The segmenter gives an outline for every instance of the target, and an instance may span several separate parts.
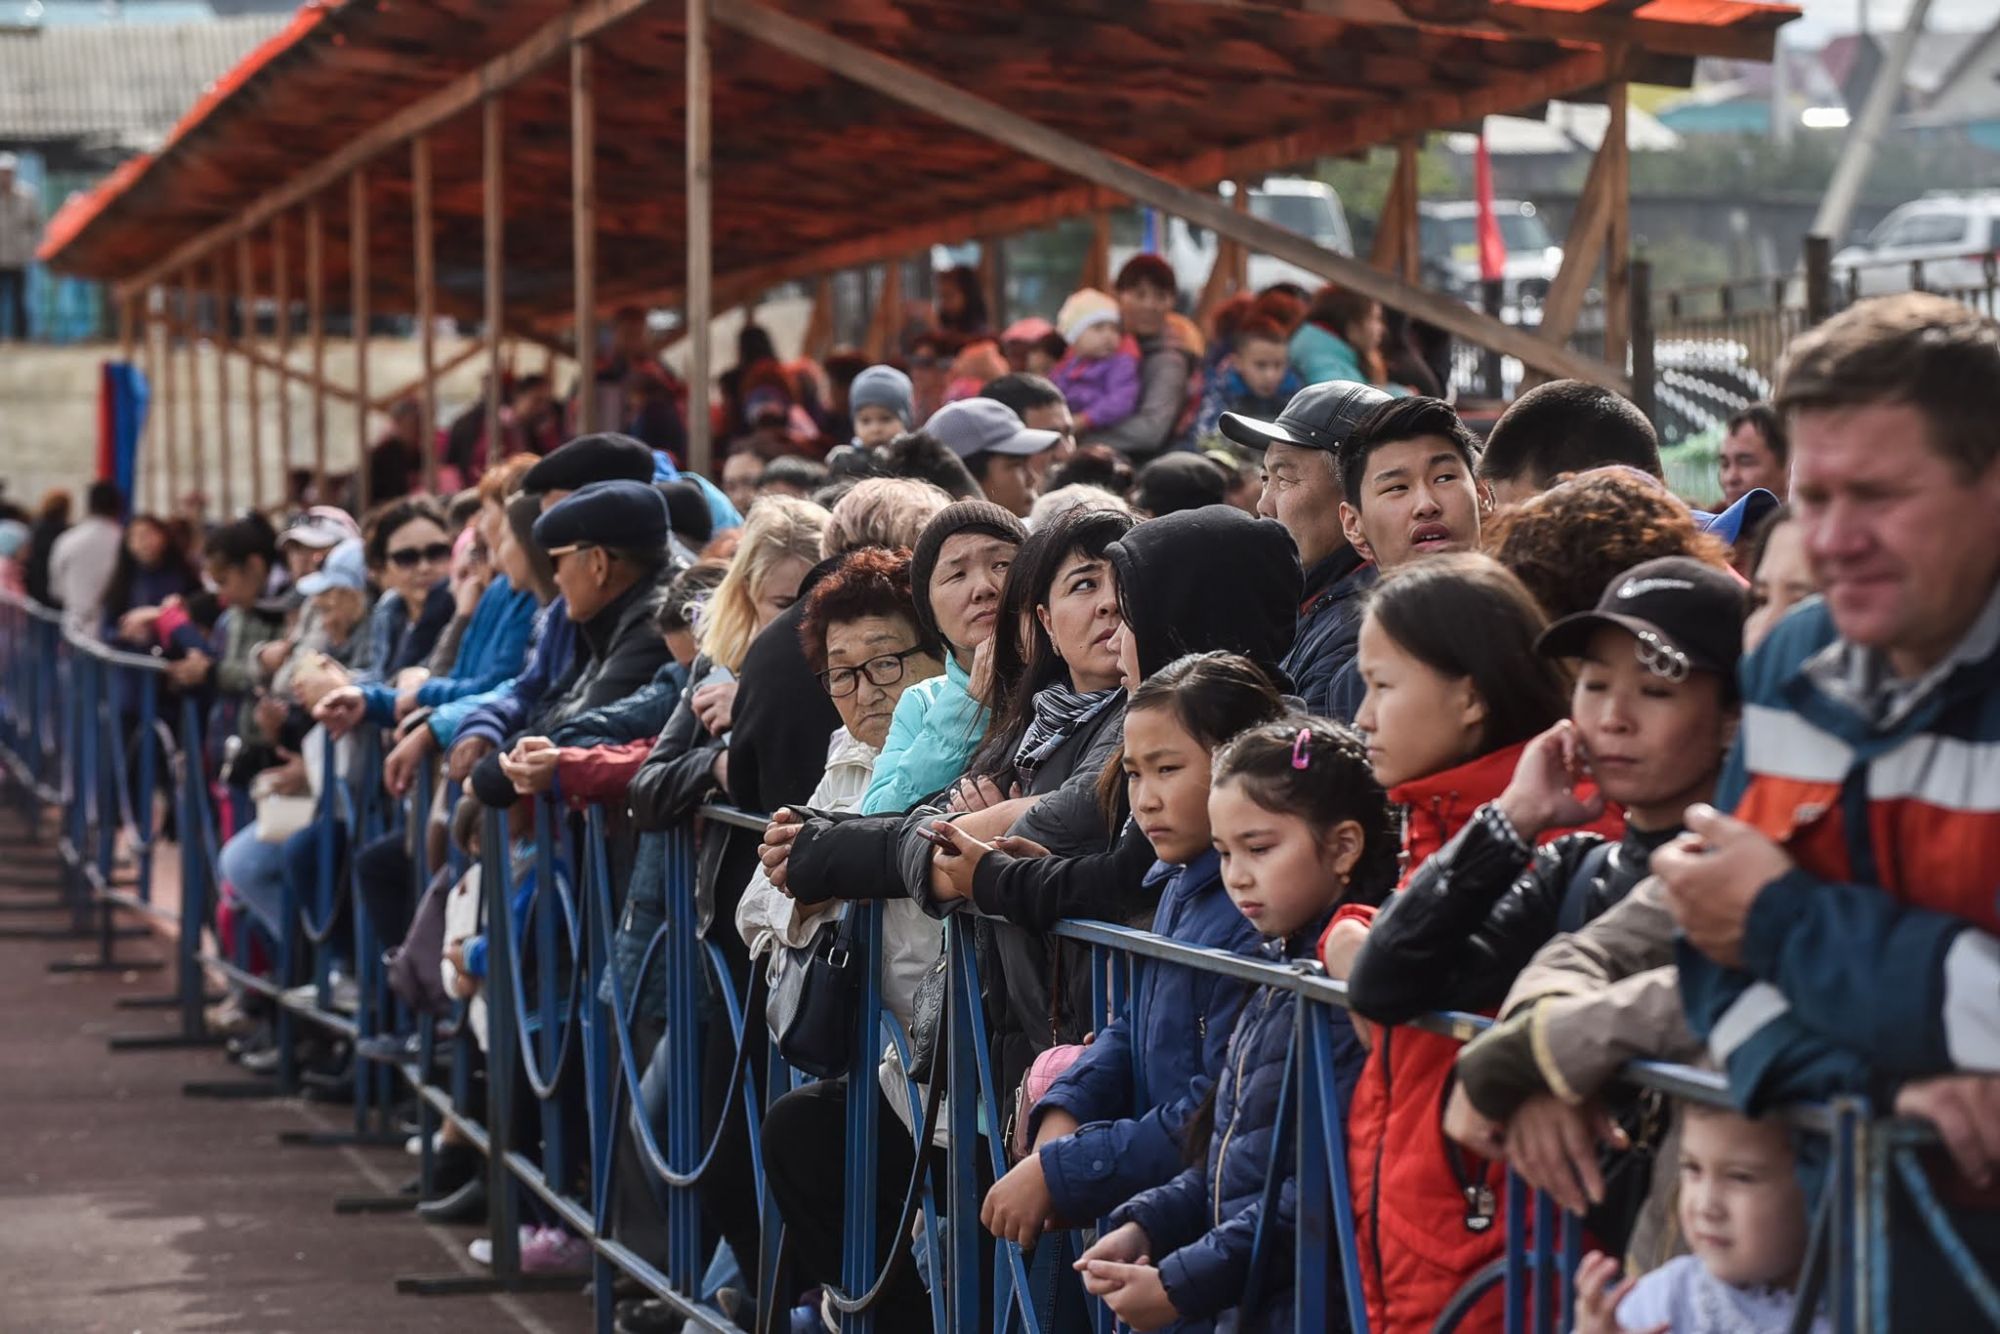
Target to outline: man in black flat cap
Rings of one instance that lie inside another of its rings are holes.
[[[1352,721],[1347,712],[1335,710],[1333,686],[1336,676],[1354,657],[1360,622],[1362,593],[1374,582],[1376,568],[1351,546],[1343,530],[1340,510],[1343,497],[1337,453],[1360,420],[1390,397],[1381,390],[1355,382],[1327,381],[1300,389],[1274,421],[1265,422],[1226,412],[1220,419],[1220,430],[1230,441],[1263,452],[1264,484],[1256,512],[1278,520],[1293,537],[1307,576],[1295,643],[1283,666],[1311,713]]]

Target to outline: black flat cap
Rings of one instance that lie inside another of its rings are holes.
[[[666,502],[671,531],[696,549],[706,544],[713,535],[713,518],[705,495],[696,483],[685,478],[655,484]]]
[[[556,448],[523,475],[521,491],[538,494],[553,490],[577,491],[594,482],[622,480],[650,483],[655,475],[654,452],[640,440],[618,433],[596,433],[578,437]]]
[[[1231,441],[1260,451],[1275,442],[1332,452],[1344,445],[1358,423],[1373,409],[1390,400],[1390,395],[1369,385],[1343,381],[1328,381],[1307,386],[1295,394],[1275,421],[1265,422],[1233,413],[1223,413],[1218,424],[1222,434]]]
[[[593,483],[566,496],[536,519],[532,532],[534,543],[550,553],[579,546],[595,546],[639,550],[663,548],[668,534],[667,501],[654,486],[628,479]]]

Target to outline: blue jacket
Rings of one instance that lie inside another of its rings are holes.
[[[889,731],[860,810],[863,815],[901,813],[953,783],[962,773],[986,727],[987,711],[969,693],[969,672],[947,656],[945,674],[909,686],[896,705]]]
[[[1354,663],[1365,593],[1377,579],[1377,566],[1364,560],[1350,547],[1345,547],[1314,565],[1306,577],[1307,600],[1300,614],[1294,645],[1282,665],[1309,713],[1351,723],[1365,691]]]
[[[1275,1144],[1280,1103],[1293,1036],[1295,1003],[1291,992],[1260,988],[1243,1006],[1216,1081],[1213,1127],[1205,1157],[1167,1184],[1145,1192],[1109,1216],[1112,1227],[1135,1221],[1146,1231],[1166,1292],[1183,1318],[1178,1329],[1191,1332],[1212,1318],[1214,1330],[1291,1334],[1296,1177],[1291,1132]],[[1365,1055],[1342,1011],[1335,1016],[1336,1080],[1343,1112]],[[1324,921],[1284,941],[1265,941],[1261,956],[1276,963],[1291,955],[1309,957]],[[1254,1307],[1243,1309],[1260,1224],[1270,1230],[1264,1241],[1266,1270],[1259,1278]],[[1282,1175],[1275,1194],[1276,1218],[1263,1220],[1263,1204],[1274,1156]]]
[[[1129,1013],[1100,1030],[1069,1071],[1054,1083],[1035,1111],[1060,1108],[1084,1124],[1074,1135],[1044,1145],[1039,1154],[1057,1216],[1072,1220],[1094,1219],[1145,1189],[1169,1181],[1186,1166],[1184,1130],[1208,1096],[1249,988],[1243,983],[1177,965],[1143,962]],[[1161,893],[1151,931],[1175,941],[1247,954],[1257,951],[1261,938],[1227,896],[1220,879],[1219,855],[1212,849],[1183,868],[1157,862],[1145,879],[1148,890]]]
[[[1289,345],[1291,363],[1305,384],[1310,385],[1330,381],[1345,381],[1364,384],[1371,383],[1363,372],[1356,351],[1344,338],[1320,325],[1306,320],[1292,335]]]
[[[579,647],[575,624],[569,619],[565,599],[558,597],[544,608],[541,635],[524,669],[513,681],[496,689],[488,700],[471,710],[456,726],[457,738],[479,736],[498,746],[521,729],[552,684],[568,674]]]
[[[450,676],[429,678],[415,692],[418,706],[431,707],[488,690],[520,671],[536,610],[532,594],[515,590],[504,576],[498,576],[484,590],[460,642]],[[387,682],[373,682],[362,685],[368,719],[384,726],[393,725],[396,692]]]

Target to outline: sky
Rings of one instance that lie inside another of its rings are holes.
[[[1870,30],[1881,33],[1901,27],[1910,9],[1911,0],[1791,0],[1803,10],[1803,18],[1784,29],[1788,41],[1796,44],[1809,37],[1815,41],[1837,32],[1856,31],[1860,7],[1865,2]],[[1932,31],[1977,31],[1987,29],[2000,17],[1992,0],[1933,0],[1925,26]]]

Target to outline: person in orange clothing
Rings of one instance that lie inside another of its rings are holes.
[[[1528,743],[1567,715],[1569,691],[1562,669],[1535,649],[1547,619],[1517,578],[1486,556],[1448,553],[1394,570],[1372,592],[1356,656],[1366,692],[1356,719],[1376,777],[1405,810],[1403,887],[1409,887],[1413,870],[1448,844],[1480,808],[1506,789]],[[1448,1141],[1441,1126],[1458,1043],[1441,1035],[1400,1027],[1375,1027],[1357,1013],[1356,1028],[1371,1049],[1349,1109],[1348,1150],[1363,1284],[1372,1334],[1426,1334],[1468,1278],[1505,1250],[1498,1209],[1505,1169]],[[1374,910],[1356,906],[1338,912],[1320,943],[1329,975],[1345,981],[1359,968]],[[1488,1302],[1458,1327],[1467,1334],[1500,1329],[1498,1304]],[[1601,814],[1589,827],[1616,839],[1623,821]]]

